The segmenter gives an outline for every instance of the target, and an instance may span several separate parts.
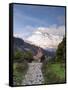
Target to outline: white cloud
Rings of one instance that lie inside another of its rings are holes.
[[[23,27],[21,28],[17,28],[20,30],[16,30],[13,32],[13,36],[18,37],[24,39],[25,39],[32,34],[32,33],[35,29],[35,28],[29,25]]]
[[[33,33],[39,30],[42,32],[47,32],[47,33],[56,35],[63,36],[65,35],[65,26],[58,26],[58,27],[55,25],[54,25],[47,27],[39,27],[35,28],[31,26],[27,25],[29,26],[27,26],[18,30],[21,30],[17,32],[14,32],[14,36],[17,37],[24,39],[26,39],[32,35],[32,33]]]
[[[12,35],[15,37],[17,37],[22,38],[23,34],[20,32],[17,33],[17,32]]]
[[[64,36],[65,34],[65,26],[64,25],[62,26],[58,26],[58,27],[55,25],[53,25],[49,27],[38,27],[37,29],[42,31],[45,32],[56,35]]]

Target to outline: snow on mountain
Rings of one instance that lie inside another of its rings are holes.
[[[64,36],[62,36],[51,34],[47,32],[43,29],[39,29],[34,32],[33,33],[30,37],[27,38],[27,42],[31,44],[35,44],[34,45],[42,47],[44,49],[53,50],[57,48],[58,44],[62,41],[63,37]]]

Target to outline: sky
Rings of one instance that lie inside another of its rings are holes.
[[[46,29],[46,31],[51,33],[60,35],[64,35],[65,31],[65,7],[60,7],[46,6],[36,6],[32,5],[34,6],[30,5],[14,4],[13,7],[13,28],[14,36],[23,38],[24,39],[25,39],[32,35],[32,33],[39,29],[43,29],[43,27],[45,31]]]

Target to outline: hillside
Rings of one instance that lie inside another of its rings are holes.
[[[56,84],[61,83],[65,83],[66,81],[66,38],[64,37],[60,44],[59,43],[58,48],[56,52],[56,57],[53,59],[52,59],[51,63],[50,61],[46,63],[43,63],[42,70],[42,71],[44,78],[44,83],[47,84],[53,84],[58,83]]]
[[[62,41],[58,46],[58,48],[56,52],[56,61],[59,62],[65,62],[66,58],[66,38],[64,37]]]
[[[39,47],[28,43],[23,40],[24,39],[14,37],[13,39],[14,41],[14,51],[18,50],[21,51],[25,51],[26,52],[27,51],[31,51],[33,55],[35,55]],[[55,55],[55,52],[51,51],[45,50],[42,48],[41,48],[44,54],[48,56],[52,56]]]

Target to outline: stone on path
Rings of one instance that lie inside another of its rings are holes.
[[[44,81],[41,69],[42,65],[42,63],[36,63],[32,62],[34,63],[28,63],[29,67],[24,79],[22,82],[22,85],[30,85],[43,84],[43,79]]]

